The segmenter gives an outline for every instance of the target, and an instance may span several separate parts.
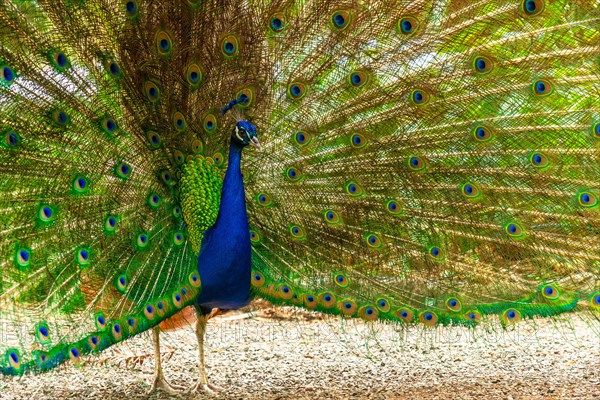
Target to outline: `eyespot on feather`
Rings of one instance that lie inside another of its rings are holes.
[[[205,116],[203,122],[203,128],[206,133],[210,135],[217,131],[217,120],[215,115],[211,113]]]
[[[138,8],[137,1],[131,0],[125,0],[124,3],[125,14],[127,18],[131,19],[135,19],[138,15],[139,11]]]
[[[504,228],[505,231],[508,236],[512,238],[521,238],[525,235],[525,231],[521,226],[521,225],[515,222],[511,222],[507,224],[506,224]]]
[[[520,321],[522,317],[520,311],[517,310],[513,308],[509,308],[503,312],[502,317],[501,317],[504,324],[512,324],[516,323]]]
[[[32,261],[32,253],[30,248],[21,247],[16,249],[15,253],[14,258],[15,263],[18,269],[22,271],[26,271],[31,265]]]
[[[174,112],[172,116],[172,124],[173,128],[179,132],[181,132],[185,131],[186,127],[187,127],[186,122],[184,115],[180,112]]]
[[[438,317],[437,314],[431,311],[424,311],[419,314],[419,318],[420,322],[429,327],[432,327],[436,325],[438,321]]]
[[[95,314],[94,319],[96,328],[100,331],[103,331],[106,327],[106,319],[103,313],[102,312],[98,312],[100,313]]]
[[[539,79],[534,82],[532,86],[533,93],[537,96],[542,97],[546,96],[552,93],[553,91],[553,85],[549,80],[545,79]]]
[[[318,305],[317,298],[315,295],[311,294],[304,294],[303,297],[303,301],[305,306],[309,309],[315,309],[317,306]]]
[[[306,92],[306,89],[304,84],[300,82],[293,82],[288,85],[288,88],[287,93],[289,98],[293,100],[298,100],[304,97]]]
[[[352,12],[349,10],[336,10],[331,16],[331,23],[333,28],[338,31],[343,31],[351,25],[352,21]]]
[[[116,61],[110,60],[109,60],[104,63],[105,70],[108,74],[108,75],[114,79],[117,79],[121,77],[121,71],[119,65]]]
[[[445,257],[445,253],[441,247],[435,246],[433,246],[428,249],[428,253],[430,257],[436,261],[444,261]]]
[[[413,321],[414,316],[414,312],[411,310],[407,308],[401,308],[395,312],[395,316],[399,318],[402,322],[409,323]]]
[[[470,199],[478,198],[481,194],[481,192],[477,185],[473,184],[474,183],[467,182],[461,186],[461,193],[466,197]]]
[[[50,342],[50,331],[47,323],[45,322],[41,322],[35,325],[35,333],[37,341],[41,344],[45,344]]]
[[[326,222],[333,225],[334,224],[338,224],[340,221],[340,219],[338,215],[335,211],[331,210],[327,210],[323,212],[323,216],[324,216]]]
[[[79,264],[81,268],[83,268],[87,267],[90,263],[91,256],[91,252],[89,248],[87,247],[81,247],[83,248],[78,248],[75,253],[75,261]]]
[[[221,40],[221,54],[227,59],[231,59],[237,57],[239,53],[239,49],[240,45],[239,40],[237,36],[233,34],[229,34]]]
[[[301,226],[295,225],[291,225],[293,226],[290,226],[289,230],[293,238],[298,239],[305,239],[305,235],[304,231]]]
[[[374,233],[368,233],[365,235],[365,239],[368,246],[372,248],[380,248],[384,245],[379,235]]]
[[[136,333],[138,326],[138,319],[130,316],[126,318],[126,324],[129,334],[133,334]]]
[[[21,371],[21,357],[19,352],[17,349],[11,348],[6,351],[5,356],[6,362],[10,367],[11,368],[18,373],[22,372]]]
[[[14,81],[16,75],[13,69],[6,65],[4,65],[0,64],[0,84],[3,86],[7,87],[11,85]]]
[[[369,78],[368,74],[363,71],[357,70],[355,70],[350,73],[348,77],[348,81],[352,88],[353,87],[358,88],[362,87],[367,83]]]
[[[598,199],[596,195],[590,191],[581,191],[577,196],[578,204],[583,207],[587,208],[591,208],[597,206],[598,204]]]
[[[465,316],[468,320],[473,322],[475,323],[479,323],[481,320],[481,313],[475,310],[471,310],[466,313]]]
[[[378,298],[376,301],[376,305],[379,311],[386,313],[389,312],[390,308],[391,308],[390,304],[388,300],[384,298]]]
[[[477,75],[483,75],[487,74],[492,71],[493,67],[493,63],[491,59],[486,56],[482,55],[478,55],[473,58],[472,63],[472,68]]]
[[[63,72],[70,68],[71,64],[70,61],[64,52],[60,51],[53,51],[49,53],[48,57],[52,66],[59,72]]]
[[[257,203],[263,206],[267,206],[271,205],[271,201],[270,197],[266,194],[262,193],[264,194],[258,194],[256,197]]]
[[[47,204],[41,204],[38,210],[37,216],[39,221],[45,224],[49,224],[55,220],[56,212],[55,208]]]
[[[541,289],[541,293],[544,298],[551,300],[555,300],[559,298],[560,296],[560,292],[556,286],[552,284],[545,284]]]
[[[203,80],[203,74],[202,69],[199,64],[193,62],[188,64],[184,72],[184,76],[188,85],[193,88],[197,88],[201,84]]]
[[[173,46],[173,40],[170,34],[163,30],[158,30],[155,37],[156,47],[158,54],[162,56],[167,56],[171,54]]]
[[[154,82],[150,80],[144,83],[144,92],[148,100],[153,103],[158,101],[160,98],[160,89],[157,83]]]
[[[478,125],[480,126],[476,126],[473,130],[473,135],[476,140],[480,142],[486,142],[492,139],[493,135],[492,129],[488,126],[482,125]]]
[[[255,243],[259,243],[261,240],[260,234],[256,231],[257,230],[252,229],[250,231],[250,238],[251,242]]]
[[[367,143],[367,141],[364,135],[360,134],[353,134],[350,138],[350,144],[355,148],[363,148]]]
[[[167,313],[168,309],[168,303],[164,300],[157,300],[155,304],[155,309],[158,316],[162,317]],[[187,294],[182,291],[182,295],[184,296]]]
[[[413,91],[412,90],[410,97],[411,102],[419,107],[428,103],[430,99],[430,95],[429,94],[426,90],[422,89],[417,89]]]
[[[255,91],[253,87],[246,87],[241,89],[236,92],[236,98],[239,102],[235,106],[242,109],[250,108],[253,104],[255,99]]]
[[[337,307],[342,313],[343,314],[347,316],[351,316],[355,314],[357,311],[357,306],[356,304],[353,300],[349,299],[344,299],[339,302],[338,301]]]
[[[70,124],[71,121],[69,116],[65,111],[61,110],[57,110],[52,113],[52,119],[57,126],[64,127]]]
[[[151,148],[153,149],[157,149],[161,147],[162,141],[160,136],[156,131],[152,130],[148,130],[146,133],[146,137]]]
[[[118,129],[118,125],[117,124],[112,118],[107,117],[102,119],[101,123],[101,127],[105,133],[111,135],[116,133]]]
[[[259,272],[256,272],[256,271],[252,273],[252,279],[251,281],[253,286],[256,287],[260,287],[264,286],[265,282],[264,276]]]
[[[549,159],[544,153],[538,152],[533,152],[529,157],[530,162],[534,167],[542,169],[548,167],[550,164]]]
[[[379,314],[377,308],[376,308],[372,306],[368,305],[362,307],[358,310],[358,314],[361,319],[368,321],[373,321],[377,319]]]
[[[182,292],[176,291],[178,292],[173,293],[172,298],[173,305],[178,309],[182,307],[183,305],[183,297],[181,293]]]
[[[311,140],[311,136],[308,132],[302,131],[293,134],[293,138],[296,144],[303,146],[307,145]]]
[[[600,139],[600,122],[596,122],[593,126],[592,128],[592,132],[594,136],[596,139]]]
[[[398,20],[397,27],[398,32],[403,35],[410,36],[414,35],[420,28],[420,23],[418,19],[412,16],[403,16]]]
[[[277,286],[277,292],[279,293],[279,297],[287,300],[291,299],[294,293],[292,289],[287,285],[283,284]]]
[[[118,322],[114,323],[113,324],[111,330],[112,335],[115,341],[119,341],[123,339],[123,329],[120,323]]]
[[[302,178],[302,174],[301,170],[297,167],[293,166],[288,168],[285,171],[285,175],[284,175],[287,180],[291,182],[297,182],[301,180]]]
[[[530,17],[534,17],[540,15],[545,9],[545,0],[522,0],[521,10],[525,16]]]
[[[462,305],[461,301],[454,297],[450,297],[446,299],[445,304],[448,309],[455,312],[458,312],[462,310]]]
[[[286,18],[284,14],[280,12],[275,12],[277,13],[272,14],[270,18],[269,19],[269,23],[268,27],[272,33],[279,33],[283,31],[286,27],[287,26],[287,22]]]
[[[152,209],[156,209],[161,206],[162,202],[162,199],[158,194],[154,193],[150,193],[147,198],[147,203]]]
[[[188,281],[192,287],[198,288],[201,287],[201,280],[199,274],[195,271],[191,273],[190,274],[188,280]]]
[[[132,172],[132,168],[129,164],[122,162],[121,163],[117,163],[114,168],[114,171],[117,177],[118,177],[125,180],[129,178]]]
[[[401,214],[402,211],[398,201],[394,200],[390,200],[386,202],[386,208],[387,212],[393,215],[397,215]]]
[[[328,292],[326,292],[319,295],[319,303],[322,307],[327,308],[331,308],[335,306],[336,302],[335,296]]]
[[[338,286],[343,287],[347,287],[349,283],[349,281],[345,274],[340,273],[336,273],[334,277],[334,281]]]
[[[420,156],[415,156],[408,157],[407,163],[409,168],[414,171],[420,171],[426,168],[426,163],[424,158]]]
[[[115,278],[115,286],[118,290],[119,292],[124,293],[125,293],[127,289],[128,281],[127,277],[125,274],[121,274]]]
[[[593,311],[595,311],[600,312],[600,291],[596,291],[590,295],[589,300],[590,306]]]
[[[136,247],[141,250],[147,248],[150,243],[150,239],[146,233],[141,233],[136,236],[135,243]]]
[[[1,147],[2,147],[9,150],[16,149],[21,144],[22,140],[21,136],[18,133],[11,129],[8,130],[4,132],[2,143],[1,141]]]
[[[92,352],[97,349],[99,345],[101,342],[101,337],[96,335],[93,335],[88,338],[88,345],[90,348]]]
[[[348,194],[353,197],[361,197],[364,193],[364,192],[361,186],[357,183],[353,181],[351,181],[346,183],[344,187],[347,194]]]

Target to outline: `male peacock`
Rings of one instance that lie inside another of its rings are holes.
[[[371,1],[270,0],[221,1],[5,0],[0,6],[0,265],[0,370],[5,374],[46,371],[66,361],[74,362],[151,328],[191,304],[198,310],[201,376],[197,389],[210,390],[203,367],[203,333],[212,308],[231,309],[246,305],[252,293],[271,300],[344,316],[429,325],[476,325],[483,318],[496,314],[503,325],[538,316],[549,317],[572,310],[600,311],[600,107],[600,6],[597,0]],[[258,130],[263,151],[241,151],[247,144],[257,144]],[[168,388],[158,364],[155,385]]]

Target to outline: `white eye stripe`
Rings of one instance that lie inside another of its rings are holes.
[[[243,142],[245,140],[240,136],[239,132],[239,128],[237,125],[235,128],[235,132],[236,136],[239,140]]]

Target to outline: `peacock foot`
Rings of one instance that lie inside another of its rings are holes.
[[[208,383],[208,382],[204,383],[203,384],[201,380],[190,389],[190,393],[205,393],[212,394],[220,392],[224,390],[222,387]]]
[[[174,395],[181,394],[185,391],[184,387],[167,382],[164,376],[159,375],[155,376],[153,384],[151,388],[147,393],[149,395],[159,390],[160,390],[166,393]]]

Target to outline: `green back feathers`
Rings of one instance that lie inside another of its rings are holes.
[[[600,74],[599,9],[594,1],[493,0],[470,4],[460,1],[437,2],[375,1],[367,4],[312,1],[253,1],[244,3],[144,1],[104,2],[5,1],[0,8],[0,296],[3,343],[0,368],[5,374],[44,369],[106,347],[153,326],[193,301],[201,286],[195,267],[203,233],[216,219],[232,121],[220,117],[220,108],[244,94],[249,102],[235,106],[234,118],[250,120],[258,129],[263,151],[244,153],[243,171],[253,248],[253,284],[257,294],[276,301],[348,316],[428,324],[475,324],[487,314],[497,314],[505,325],[532,316],[550,316],[577,308],[599,309],[599,111],[594,99]]]
[[[218,213],[222,182],[222,177],[220,172],[215,166],[213,159],[204,158],[200,156],[198,156],[188,161],[183,167],[180,186],[180,201],[183,211],[183,216],[189,232],[191,245],[194,252],[198,255],[204,231],[214,224]]]

